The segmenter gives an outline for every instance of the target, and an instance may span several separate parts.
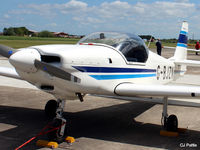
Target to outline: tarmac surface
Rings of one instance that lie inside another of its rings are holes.
[[[179,120],[179,127],[188,128],[187,132],[184,133],[177,137],[166,137],[160,136],[161,125],[162,105],[155,104],[151,103],[128,101],[104,98],[90,96],[86,96],[84,102],[76,101],[67,101],[64,115],[67,120],[67,125],[66,134],[75,137],[76,142],[71,145],[64,143],[60,143],[58,150],[108,150],[161,150],[165,149],[176,150],[200,149],[200,108],[169,106],[168,111],[169,114],[176,114]],[[47,101],[54,98],[51,95],[38,90],[26,82],[8,78],[0,77],[0,150],[10,150],[14,149],[39,133],[42,128],[48,123],[48,119],[44,116],[44,108]],[[195,67],[191,67],[185,77],[177,81],[177,83],[188,83],[198,85],[200,85],[200,79],[198,76],[200,70]],[[36,139],[21,149],[23,150],[33,150],[37,149],[46,150],[50,150],[47,148],[40,148],[36,146]],[[4,66],[11,67],[6,59],[0,56],[0,66]],[[173,50],[165,49],[163,51],[163,55],[168,58],[173,55]],[[189,59],[199,60],[200,57],[193,54],[188,54]],[[46,139],[46,136],[42,136],[37,139]]]

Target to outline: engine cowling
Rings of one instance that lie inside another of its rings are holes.
[[[34,64],[35,59],[40,60],[41,60],[41,56],[39,52],[35,49],[27,48],[28,49],[23,49],[17,52],[10,56],[9,61],[15,68],[20,70],[21,71],[27,72],[29,73],[33,73],[37,71],[37,69]]]

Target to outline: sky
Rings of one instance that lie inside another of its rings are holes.
[[[181,25],[182,21],[188,21],[189,25],[189,38],[200,39],[200,0],[7,0],[0,4],[0,31],[3,31],[3,27],[19,27],[24,26],[31,30],[39,31],[46,30],[57,32],[65,32],[70,34],[83,35],[98,31],[117,31],[141,35],[152,35],[156,38],[177,38]]]

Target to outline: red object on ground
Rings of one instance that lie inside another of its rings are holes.
[[[42,135],[44,135],[48,133],[58,129],[62,127],[65,123],[64,122],[61,126],[54,128],[52,128],[52,127],[48,125],[51,123],[48,123],[41,131],[40,133],[39,133],[35,136],[30,139],[15,149],[16,150],[18,150],[24,146],[32,141],[38,137]],[[47,131],[44,131],[49,128],[51,128],[53,129],[51,129]]]

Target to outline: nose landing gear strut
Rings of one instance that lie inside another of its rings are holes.
[[[49,128],[58,128],[52,132],[49,132],[47,135],[49,139],[49,140],[53,141],[62,142],[65,130],[66,123],[66,119],[63,116],[63,111],[65,104],[65,100],[58,99],[57,101],[53,100],[48,101],[45,107],[45,112],[47,116],[47,117],[52,118],[53,118],[53,121],[49,124]]]

